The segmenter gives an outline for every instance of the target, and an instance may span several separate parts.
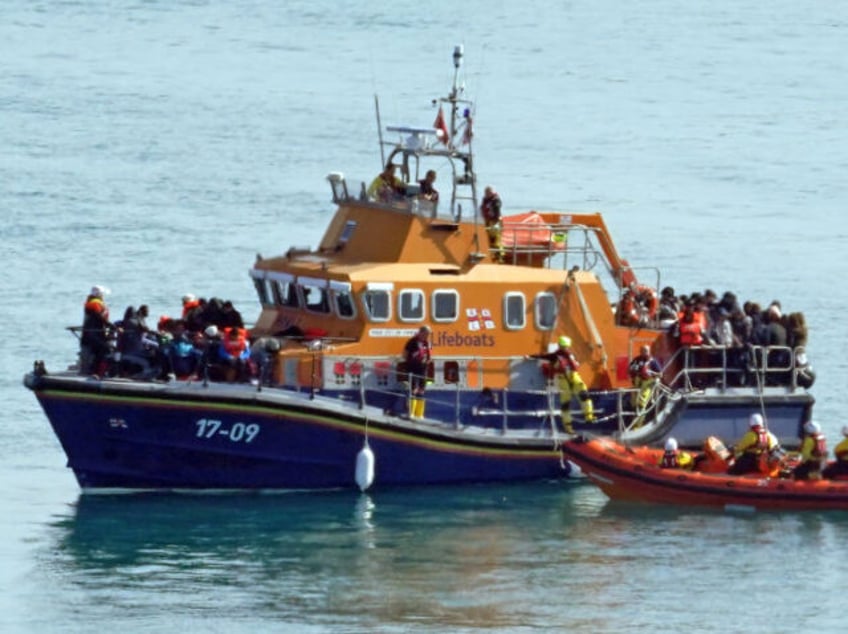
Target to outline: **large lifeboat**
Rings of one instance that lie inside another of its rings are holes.
[[[257,256],[249,273],[261,310],[247,337],[226,338],[232,353],[223,363],[215,355],[225,307],[159,334],[162,354],[140,358],[137,372],[129,355],[96,356],[98,370],[91,370],[92,351],[83,332],[78,366],[57,373],[37,363],[24,382],[36,394],[83,488],[316,488],[507,481],[568,477],[571,471],[559,444],[573,432],[609,433],[633,443],[658,443],[672,433],[685,446],[713,433],[729,444],[745,433],[750,412],[763,410],[783,445],[792,444],[814,403],[801,378],[803,347],[681,345],[656,303],[663,279],[655,267],[633,267],[620,255],[600,213],[541,210],[482,213],[473,147],[474,103],[466,98],[459,73],[464,51],[454,49],[454,81],[447,95],[434,101],[436,121],[383,126],[377,106],[379,162],[358,178],[334,170],[327,177],[334,213],[316,247],[290,247],[283,253]],[[199,358],[193,371],[171,373],[158,365],[178,341]],[[646,346],[659,364],[653,387],[636,386],[631,363]],[[405,352],[421,331],[429,333],[428,362],[411,366]],[[563,364],[562,341],[570,342],[570,358]]]
[[[820,479],[814,480],[794,480],[788,472],[777,463],[766,473],[727,475],[725,462],[715,447],[717,440],[711,437],[694,469],[664,468],[660,466],[663,450],[645,446],[628,447],[610,438],[585,438],[581,436],[570,440],[563,445],[564,454],[580,467],[584,474],[612,500],[690,506],[704,506],[734,509],[769,510],[848,510],[848,481]]]

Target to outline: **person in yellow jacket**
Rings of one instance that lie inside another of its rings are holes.
[[[765,426],[763,417],[758,413],[753,413],[749,419],[749,429],[734,448],[734,464],[727,470],[730,475],[739,475],[747,473],[761,473],[765,475],[769,473],[768,459],[771,454],[781,451],[777,438]]]
[[[804,480],[821,479],[827,458],[827,452],[826,439],[819,424],[814,421],[809,421],[803,425],[804,435],[801,446],[801,463],[793,470],[793,475],[796,480]]]
[[[827,466],[822,472],[823,478],[835,478],[839,476],[848,476],[848,424],[842,428],[843,439],[838,443],[834,449],[834,453],[835,461]]]
[[[558,338],[558,348],[554,352],[540,355],[531,355],[527,358],[537,358],[546,360],[550,365],[551,374],[557,378],[560,394],[561,415],[564,429],[567,433],[574,433],[571,409],[571,401],[576,396],[580,402],[585,422],[595,422],[593,403],[589,395],[586,384],[578,373],[579,363],[571,350],[571,339],[565,335]]]
[[[658,465],[663,468],[675,468],[691,470],[695,467],[695,458],[687,452],[679,450],[677,442],[675,438],[671,437],[666,440],[664,448],[664,452]]]

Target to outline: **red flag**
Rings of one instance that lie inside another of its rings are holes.
[[[438,139],[448,147],[450,144],[450,135],[445,120],[441,105],[438,114],[435,120],[434,125]]]

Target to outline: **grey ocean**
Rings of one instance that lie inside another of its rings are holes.
[[[513,631],[630,632],[673,629],[700,632],[842,632],[848,570],[848,515],[827,513],[738,515],[612,505],[589,485],[555,484],[260,496],[162,496],[82,497],[44,416],[20,380],[36,358],[57,369],[74,360],[75,340],[63,328],[79,323],[86,293],[93,283],[109,286],[112,311],[147,302],[154,316],[176,313],[184,292],[230,298],[252,320],[258,309],[247,272],[257,253],[276,254],[291,246],[316,245],[333,211],[325,175],[335,170],[358,182],[380,171],[372,95],[380,94],[383,123],[432,124],[431,99],[442,95],[452,79],[451,53],[456,42],[466,45],[465,90],[477,101],[475,146],[481,179],[498,187],[508,213],[532,209],[602,210],[624,256],[636,267],[660,266],[664,282],[684,293],[712,289],[805,312],[811,331],[809,350],[816,372],[816,416],[835,445],[846,412],[846,203],[848,199],[848,3],[791,0],[486,2],[361,2],[232,0],[4,1],[0,6],[0,290],[4,331],[0,393],[0,632],[298,632]]]

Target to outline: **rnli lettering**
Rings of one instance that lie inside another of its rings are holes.
[[[210,439],[217,437],[224,437],[233,442],[240,442],[251,443],[260,432],[260,425],[255,423],[247,424],[241,422],[237,422],[228,427],[224,426],[223,421],[212,419],[199,419],[196,423],[197,431],[195,436],[199,438]]]
[[[443,347],[495,347],[495,337],[491,335],[483,333],[479,334],[464,334],[459,331],[450,332],[440,331],[433,334],[433,339],[432,343],[434,348]]]

